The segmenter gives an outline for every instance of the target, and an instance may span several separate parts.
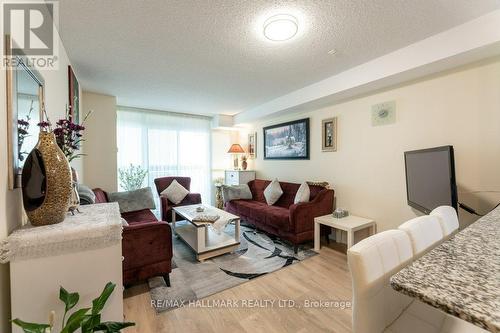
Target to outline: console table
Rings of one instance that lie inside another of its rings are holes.
[[[228,185],[239,185],[246,184],[250,181],[255,180],[256,176],[256,172],[251,170],[226,170],[225,173],[225,184]]]
[[[81,297],[77,307],[88,307],[100,293],[108,281],[117,284],[102,314],[103,321],[123,321],[122,253],[121,244],[122,223],[117,203],[106,203],[79,207],[81,212],[73,216],[69,215],[62,223],[36,227],[29,225],[18,229],[0,243],[0,263],[10,263],[11,297],[11,318],[19,318],[25,321],[45,323],[51,310],[56,311],[55,327],[60,327],[65,305],[59,300],[59,290],[60,286],[71,292],[78,292]],[[13,332],[22,332],[21,328],[12,325]]]

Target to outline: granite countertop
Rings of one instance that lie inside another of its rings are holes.
[[[390,281],[393,289],[420,300],[445,312],[458,317],[491,332],[500,333],[500,206],[491,212],[460,232],[393,276]]]

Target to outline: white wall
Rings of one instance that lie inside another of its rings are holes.
[[[4,239],[12,230],[21,225],[23,218],[22,198],[20,189],[8,190],[8,179],[7,172],[8,164],[7,141],[7,129],[5,120],[7,116],[6,103],[6,74],[4,70],[0,70],[0,139],[0,240]],[[68,103],[68,66],[70,62],[61,40],[59,42],[59,70],[39,71],[45,82],[45,103],[48,115],[52,123],[65,116],[65,108]],[[4,265],[0,264],[0,332],[10,332],[10,298],[9,265]]]
[[[373,218],[377,221],[380,230],[394,228],[417,213],[407,206],[403,151],[452,144],[455,148],[456,170],[459,192],[484,191],[500,191],[500,59],[495,61],[467,67],[389,90],[321,109],[291,116],[272,119],[252,124],[258,135],[258,157],[255,163],[258,177],[266,179],[277,178],[284,181],[301,182],[307,180],[326,180],[332,184],[336,192],[337,206],[345,208],[356,214]],[[310,117],[311,135],[311,159],[304,161],[277,161],[263,160],[263,142],[262,126],[305,117]],[[371,127],[371,105],[390,100],[396,100],[397,120],[396,124],[377,127]],[[333,116],[338,116],[338,152],[321,152],[321,120]],[[500,202],[500,195],[496,193],[460,193],[459,199],[483,211],[492,208],[494,203]],[[463,211],[461,215],[462,226],[474,219]]]
[[[82,110],[88,111],[92,110],[93,112],[87,120],[85,134],[84,151],[86,155],[83,157],[84,179],[84,184],[92,188],[99,187],[107,191],[112,192],[117,191],[117,148],[116,125],[116,97],[94,93],[87,92],[83,92],[82,97]]]

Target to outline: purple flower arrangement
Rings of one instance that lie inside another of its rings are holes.
[[[90,115],[92,111],[89,111],[85,116],[81,124],[74,123],[69,108],[67,108],[66,117],[57,121],[56,123],[56,127],[53,131],[58,145],[65,155],[69,162],[86,154],[78,153],[80,149],[80,144],[84,141],[83,136],[83,132],[85,129],[84,123]],[[45,114],[47,121],[41,121],[38,125],[41,129],[50,131],[52,130],[50,122],[45,112]]]

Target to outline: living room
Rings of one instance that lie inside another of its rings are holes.
[[[500,3],[494,0],[429,2],[391,1],[247,1],[95,1],[2,1],[4,59],[0,80],[1,100],[0,188],[0,332],[31,332],[27,323],[40,323],[35,332],[86,331],[163,332],[169,331],[374,332],[500,332],[499,289],[493,280],[498,268],[500,166]],[[19,34],[31,29],[29,10],[39,12],[47,31]],[[25,41],[32,37],[53,45],[46,54]]]

